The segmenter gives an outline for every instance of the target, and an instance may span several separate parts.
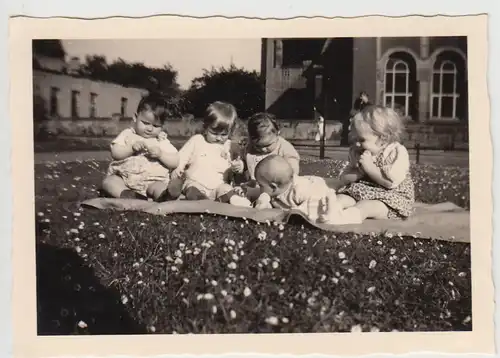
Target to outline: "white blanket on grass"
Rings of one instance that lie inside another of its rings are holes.
[[[82,206],[98,209],[107,209],[125,211],[140,211],[152,214],[163,215],[178,213],[203,214],[207,212],[222,216],[244,218],[258,222],[274,222],[285,223],[296,217],[301,218],[310,224],[320,229],[333,232],[349,232],[361,234],[380,233],[396,235],[415,236],[432,239],[470,243],[470,212],[450,202],[445,202],[437,204],[431,204],[415,203],[415,214],[407,220],[365,220],[362,224],[350,225],[328,225],[311,222],[301,213],[297,211],[285,211],[278,209],[259,210],[252,208],[235,206],[228,204],[206,200],[196,201],[181,200],[158,203],[142,200],[124,199],[94,198],[81,203]]]

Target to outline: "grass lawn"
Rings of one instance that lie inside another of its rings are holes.
[[[471,330],[471,291],[470,248],[468,244],[418,239],[418,233],[411,237],[342,234],[326,233],[300,222],[280,226],[261,224],[206,215],[187,215],[157,216],[140,213],[85,210],[77,208],[78,201],[93,197],[108,163],[88,162],[42,164],[35,166],[36,188],[38,315],[38,334],[221,333],[276,332],[304,332],[385,331],[431,331]],[[418,200],[430,203],[449,201],[469,208],[469,172],[467,168],[421,165],[413,167]],[[302,164],[303,173],[328,176],[337,174],[343,163],[336,161],[305,160]]]
[[[81,151],[109,150],[109,145],[113,138],[69,138],[61,138],[44,140],[34,141],[34,153],[58,152]]]

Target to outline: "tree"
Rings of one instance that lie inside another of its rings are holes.
[[[194,115],[197,118],[202,117],[207,106],[211,103],[217,101],[225,101],[234,105],[238,112],[239,117],[245,119],[257,112],[264,110],[264,101],[265,91],[264,86],[259,74],[255,71],[249,71],[231,65],[229,68],[221,67],[217,69],[213,67],[209,70],[203,69],[203,75],[192,80],[191,86],[185,93],[183,97],[183,110]]]
[[[104,56],[100,55],[93,55],[85,57],[85,62],[82,66],[82,73],[86,76],[95,80],[105,81],[118,84],[123,86],[150,89],[152,85],[155,91],[161,92],[171,96],[179,95],[179,86],[177,82],[178,73],[169,64],[159,68],[149,67],[140,62],[130,63],[120,58],[109,64]]]
[[[174,116],[180,116],[179,100],[181,93],[179,84],[177,82],[178,72],[174,70],[170,64],[159,67],[149,67],[140,62],[130,63],[120,58],[109,64],[104,56],[100,55],[94,55],[92,56],[86,56],[85,62],[82,66],[82,74],[94,80],[110,82],[127,87],[132,87],[141,88],[161,94],[165,97],[166,101],[170,104]]]
[[[32,41],[32,50],[33,54],[53,58],[65,58],[66,53],[62,44],[61,40],[38,39]]]
[[[85,63],[81,67],[82,73],[92,79],[105,81],[109,81],[108,74],[108,65],[105,56],[98,55],[94,55],[88,56],[88,54],[85,58]]]

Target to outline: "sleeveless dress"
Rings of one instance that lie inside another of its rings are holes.
[[[146,157],[144,153],[140,153],[121,160],[115,160],[110,163],[107,172],[107,176],[114,175],[121,177],[128,188],[146,197],[147,188],[154,182],[163,182],[167,185],[170,180],[170,170],[163,165],[159,160]],[[150,138],[146,139],[136,134],[134,128],[127,128],[120,133],[112,142],[112,144],[127,145],[131,145],[137,141],[151,142],[158,145],[163,153],[177,153],[177,149],[169,142],[166,132],[161,132],[157,138]]]
[[[390,189],[382,186],[374,182],[366,176],[356,182],[350,184],[343,189],[339,190],[338,193],[350,196],[357,201],[366,200],[377,200],[382,202],[389,208],[388,219],[407,219],[413,212],[413,208],[415,201],[415,194],[414,183],[409,168],[404,174],[404,179],[395,187]],[[407,153],[406,149],[399,143],[393,143],[384,148],[376,157],[374,161],[377,167],[381,169],[383,174],[389,168],[394,165],[396,160],[407,160],[405,155],[402,159],[397,157],[398,151],[403,151]]]

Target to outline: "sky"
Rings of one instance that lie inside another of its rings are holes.
[[[260,71],[261,53],[261,43],[260,39],[173,39],[155,40],[151,39],[141,40],[110,40],[104,39],[100,40],[61,40],[69,58],[74,56],[79,57],[83,62],[86,55],[104,55],[107,59],[108,63],[120,57],[128,62],[141,62],[148,66],[161,67],[169,63],[178,71],[178,82],[182,88],[188,88],[192,79],[202,74],[204,68],[209,69],[213,66],[217,67],[222,66],[228,67],[233,62],[236,67]]]

